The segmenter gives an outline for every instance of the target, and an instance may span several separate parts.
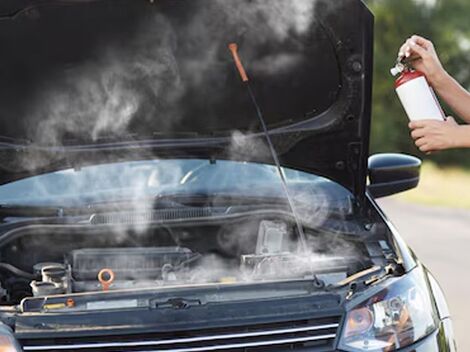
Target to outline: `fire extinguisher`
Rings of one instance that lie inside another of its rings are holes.
[[[404,62],[402,58],[399,58],[395,67],[391,69],[392,76],[400,75],[395,82],[395,89],[400,100],[407,114],[410,121],[422,120],[427,119],[432,119],[441,121],[445,121],[445,115],[437,98],[432,88],[429,84],[424,74],[419,71],[413,70],[409,64]]]

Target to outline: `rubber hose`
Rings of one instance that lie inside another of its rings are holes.
[[[26,272],[8,263],[4,263],[0,262],[0,270],[2,270],[2,269],[10,272],[18,276],[28,279],[33,280],[38,278],[38,276],[28,272]]]

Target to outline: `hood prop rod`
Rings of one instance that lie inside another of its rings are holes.
[[[286,179],[281,167],[279,159],[274,147],[270,136],[261,110],[250,84],[248,76],[238,53],[238,45],[235,43],[230,43],[228,47],[233,57],[237,69],[243,82],[247,89],[252,102],[256,110],[257,115],[270,150],[270,152],[277,168],[278,173],[280,177],[282,185],[284,191],[290,208],[295,220],[297,229],[299,234],[299,238],[304,251],[306,254],[308,250],[306,238],[302,224],[296,211],[295,206],[288,188]]]

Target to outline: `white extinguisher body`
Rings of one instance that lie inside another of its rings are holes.
[[[428,83],[424,74],[418,71],[409,71],[407,70],[402,73],[395,83],[396,91],[410,121],[413,121],[429,119],[444,121],[445,119],[445,115],[433,90]]]

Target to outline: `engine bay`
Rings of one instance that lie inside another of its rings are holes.
[[[18,304],[23,298],[79,293],[126,290],[186,285],[241,283],[313,278],[320,288],[335,283],[368,267],[385,262],[385,256],[379,244],[347,239],[340,234],[306,231],[308,251],[300,245],[293,222],[289,219],[251,217],[222,222],[204,221],[197,223],[185,224],[179,223],[150,225],[145,228],[99,225],[30,225],[11,230],[0,238],[0,275],[2,304]]]

